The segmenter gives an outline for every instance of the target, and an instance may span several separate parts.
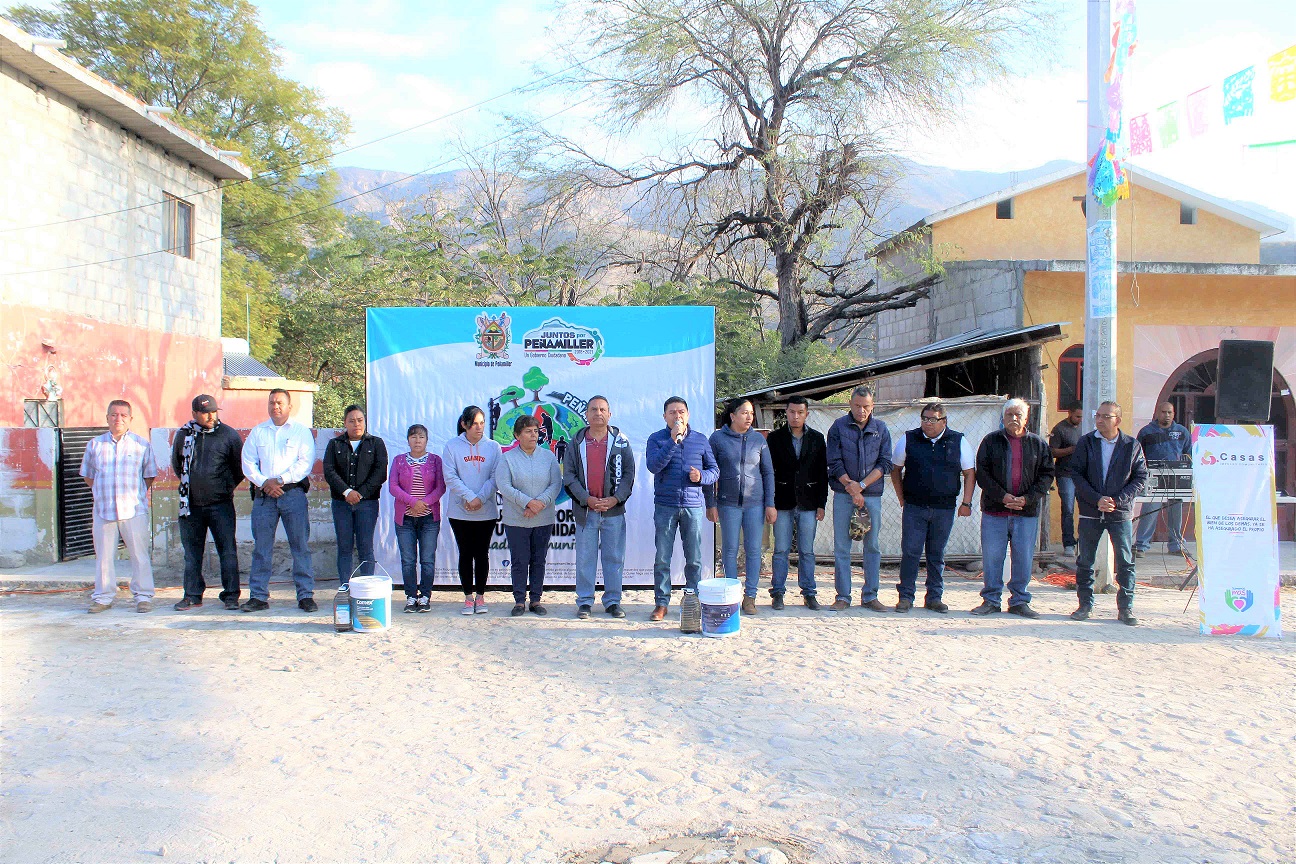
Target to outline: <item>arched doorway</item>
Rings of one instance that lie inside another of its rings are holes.
[[[1157,403],[1168,402],[1174,405],[1176,420],[1189,428],[1194,424],[1208,424],[1216,422],[1216,400],[1218,381],[1218,348],[1199,353],[1181,364],[1167,380],[1160,393]],[[1292,433],[1296,431],[1296,403],[1281,373],[1275,368],[1272,375],[1270,423],[1274,428],[1275,450],[1275,479],[1279,494],[1296,495],[1296,443],[1292,439]],[[1279,507],[1279,534],[1281,540],[1291,540],[1296,532],[1296,516],[1290,507]]]

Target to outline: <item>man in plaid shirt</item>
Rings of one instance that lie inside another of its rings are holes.
[[[158,470],[149,442],[128,430],[133,413],[130,404],[123,400],[114,400],[108,405],[107,418],[108,432],[92,440],[86,448],[80,472],[93,494],[93,538],[97,564],[96,581],[89,613],[103,612],[111,607],[117,592],[114,561],[119,538],[124,542],[132,565],[131,588],[137,613],[151,612],[154,587],[150,557],[151,538],[147,496]]]

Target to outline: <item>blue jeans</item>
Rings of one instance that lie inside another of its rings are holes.
[[[984,601],[999,606],[1004,586],[1004,569],[1011,542],[1011,575],[1008,585],[1010,594],[1009,605],[1013,606],[1030,603],[1031,595],[1028,590],[1038,536],[1038,516],[996,516],[983,513],[981,520],[981,540],[983,564],[983,587],[981,594]]]
[[[626,523],[624,513],[612,516],[591,511],[586,513],[584,525],[577,523],[575,528],[576,580],[575,592],[577,605],[592,606],[595,598],[597,566],[601,554],[604,589],[602,598],[605,609],[621,602],[626,538]]]
[[[228,500],[205,506],[190,505],[190,515],[178,517],[181,541],[184,553],[184,596],[195,602],[201,601],[206,587],[202,574],[202,567],[207,535],[210,530],[218,554],[222,587],[219,597],[220,601],[237,600],[240,595],[240,576],[238,566],[236,543],[236,515],[233,500]]]
[[[851,496],[842,492],[834,492],[834,550],[836,599],[850,602],[852,589],[849,526],[855,508]],[[881,554],[879,543],[879,535],[881,524],[881,496],[864,496],[864,502],[873,527],[863,538],[863,562],[864,584],[860,602],[867,603],[877,598],[879,587]]]
[[[430,515],[415,517],[405,514],[402,522],[394,526],[401,564],[405,597],[430,596],[434,581],[434,567],[441,523]]]
[[[956,515],[955,509],[938,509],[906,503],[902,513],[902,552],[897,589],[899,598],[913,602],[916,597],[916,585],[920,559],[925,551],[926,567],[925,602],[941,601],[943,591],[944,554]]]
[[[672,592],[671,563],[677,529],[681,539],[685,558],[684,574],[687,587],[696,590],[700,580],[702,551],[702,527],[705,520],[705,509],[701,507],[677,508],[655,503],[654,511],[655,545],[654,580],[654,599],[657,606],[668,606]]]
[[[1063,547],[1076,546],[1075,521],[1074,517],[1076,496],[1073,477],[1058,475],[1056,479],[1060,508],[1060,519]]]
[[[282,520],[293,559],[293,577],[298,601],[313,598],[314,580],[309,542],[309,519],[306,492],[299,488],[291,488],[277,499],[258,494],[253,503],[251,520],[254,545],[252,564],[249,576],[249,594],[254,599],[268,601],[272,564],[272,553],[278,524]]]
[[[1093,605],[1093,567],[1102,533],[1106,531],[1111,540],[1116,567],[1116,577],[1118,584],[1117,605],[1120,610],[1131,610],[1135,592],[1135,561],[1132,548],[1133,530],[1132,521],[1122,521],[1081,518],[1079,522],[1079,544],[1077,556],[1076,581],[1078,598],[1081,605]]]
[[[1150,511],[1145,515],[1139,515],[1137,537],[1133,547],[1144,552],[1150,547],[1160,513],[1164,510],[1169,536],[1168,548],[1171,554],[1177,553],[1185,546],[1182,534],[1182,502],[1177,499],[1160,503],[1153,502],[1141,504],[1142,511]]]
[[[745,556],[745,577],[744,590],[745,596],[753,598],[757,596],[761,562],[761,547],[764,522],[764,506],[751,507],[718,506],[718,513],[721,532],[721,559],[725,578],[739,579],[738,556],[740,533]]]
[[[348,583],[353,571],[353,553],[358,550],[360,558],[360,575],[373,575],[375,562],[373,551],[373,540],[379,513],[379,501],[365,499],[352,506],[343,500],[332,499],[331,504],[332,515],[336,537],[336,556],[339,581],[344,585]]]
[[[772,578],[771,595],[785,595],[789,563],[789,554],[792,548],[795,529],[798,560],[798,583],[803,596],[814,597],[816,593],[814,543],[818,524],[816,510],[779,510],[774,527],[774,548],[772,560]]]
[[[552,524],[533,527],[504,526],[511,559],[511,572],[512,590],[515,603],[523,603],[529,594],[531,604],[539,603],[542,596],[548,549],[554,526]]]

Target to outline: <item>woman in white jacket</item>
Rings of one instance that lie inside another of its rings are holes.
[[[442,502],[459,550],[458,570],[465,599],[462,615],[483,614],[488,611],[484,599],[489,567],[489,547],[499,519],[496,491],[495,473],[501,454],[501,446],[485,436],[485,415],[481,408],[472,404],[465,408],[457,423],[458,435],[447,442],[442,458],[447,490]]]
[[[496,470],[496,483],[503,501],[503,520],[510,550],[512,587],[515,603],[511,615],[523,615],[527,609],[540,616],[548,612],[541,603],[547,553],[556,518],[555,503],[562,488],[561,473],[555,454],[539,445],[539,424],[535,417],[523,414],[514,424],[514,433],[518,446],[502,454]]]

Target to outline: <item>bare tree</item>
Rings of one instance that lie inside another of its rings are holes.
[[[572,161],[573,174],[594,187],[637,189],[652,211],[674,217],[660,252],[675,251],[670,276],[677,280],[700,267],[776,304],[782,345],[817,339],[884,310],[912,305],[927,292],[931,279],[879,289],[873,228],[896,173],[885,136],[897,122],[945,117],[970,86],[1009,74],[1018,48],[1035,41],[1043,20],[1034,0],[570,0],[566,9],[580,16],[580,39],[568,47],[572,57],[593,56],[567,84],[596,92],[603,102],[602,121],[618,132],[641,128],[680,107],[711,115],[711,139],[629,165],[618,165],[569,139],[555,139]],[[773,281],[718,274],[726,258],[753,244],[766,250]]]

